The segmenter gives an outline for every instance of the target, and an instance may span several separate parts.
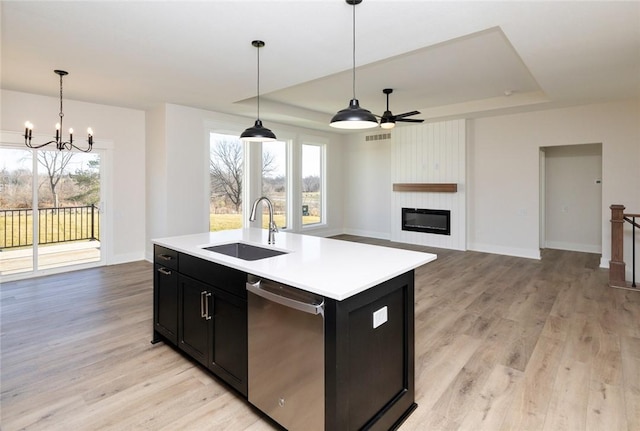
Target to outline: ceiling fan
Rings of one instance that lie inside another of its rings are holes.
[[[400,114],[394,116],[389,109],[389,96],[394,90],[390,88],[387,88],[382,90],[386,97],[386,110],[380,118],[380,126],[384,129],[392,129],[395,125],[396,122],[407,122],[420,123],[424,121],[423,119],[410,119],[405,117],[421,114],[419,111],[413,111]]]

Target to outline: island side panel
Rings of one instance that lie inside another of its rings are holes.
[[[414,366],[414,271],[412,270],[343,301],[326,300],[325,311],[325,377],[326,407],[325,430],[389,430],[400,424],[415,407]],[[374,312],[378,318],[378,326],[374,329]]]

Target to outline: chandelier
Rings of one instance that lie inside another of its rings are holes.
[[[24,137],[26,146],[33,149],[41,148],[50,144],[56,144],[56,148],[61,151],[75,149],[84,152],[89,152],[92,150],[93,140],[93,132],[91,128],[88,128],[87,132],[88,136],[87,141],[88,146],[85,148],[80,148],[73,143],[73,129],[69,128],[69,141],[64,141],[62,134],[62,126],[64,114],[63,111],[63,76],[68,75],[68,72],[61,70],[54,70],[55,73],[60,76],[60,104],[59,121],[56,125],[55,139],[39,145],[32,145],[32,138],[33,124],[28,121],[25,124],[25,132]]]

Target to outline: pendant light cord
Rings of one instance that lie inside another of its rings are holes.
[[[353,5],[353,11],[352,16],[353,26],[352,24],[353,32],[353,50],[352,54],[353,62],[352,82],[353,90],[353,99],[356,99],[356,74],[355,70],[356,66],[356,32],[355,25],[356,27],[355,11],[356,7],[356,3],[354,0]]]
[[[260,49],[260,47],[258,44],[257,49],[257,118],[259,121],[260,117],[260,57],[259,53]]]

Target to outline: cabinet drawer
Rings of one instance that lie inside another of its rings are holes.
[[[190,277],[233,294],[242,298],[246,298],[247,296],[245,285],[246,281],[246,273],[241,271],[212,262],[185,254],[179,253],[179,272]]]
[[[154,245],[154,263],[178,271],[178,252],[158,245]]]
[[[177,346],[178,302],[178,271],[167,268],[159,264],[155,264],[154,281],[154,329],[172,343]]]

